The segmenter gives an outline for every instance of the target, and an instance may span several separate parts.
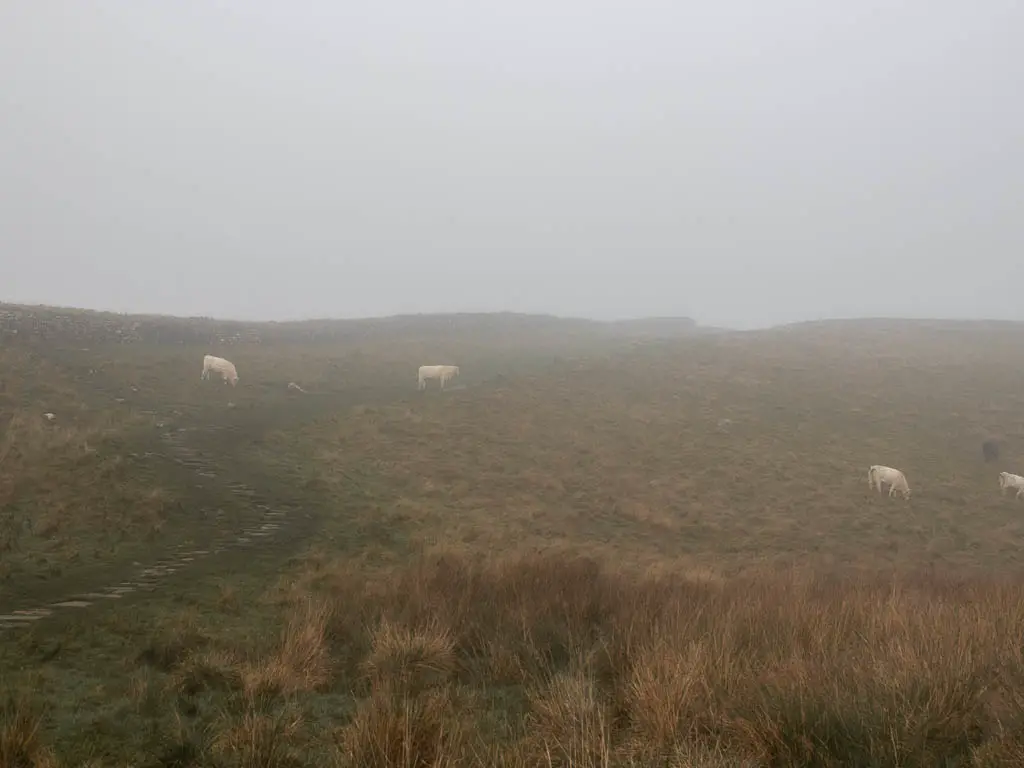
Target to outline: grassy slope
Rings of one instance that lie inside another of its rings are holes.
[[[605,359],[560,363],[541,373],[525,373],[442,398],[409,398],[383,407],[358,408],[306,429],[302,441],[318,444],[327,482],[342,494],[355,474],[369,475],[380,488],[374,499],[389,527],[404,529],[428,544],[476,552],[507,549],[508,541],[539,548],[560,545],[641,563],[674,562],[704,570],[730,570],[762,560],[814,562],[819,566],[1013,568],[1023,565],[1024,520],[1017,505],[998,494],[997,473],[1024,467],[1024,392],[1016,361],[1024,350],[1024,334],[913,333],[886,351],[888,331],[803,329],[637,346]],[[866,469],[875,462],[903,468],[915,493],[909,504],[897,505],[868,491]],[[980,461],[980,441],[995,429],[1008,436],[998,467]]]
[[[282,338],[229,350],[244,380],[238,392],[198,385],[199,320],[181,343],[44,347],[49,360],[73,378],[100,361],[98,380],[75,396],[124,393],[128,410],[167,412],[188,424],[231,423],[232,438],[205,436],[203,446],[224,455],[227,475],[246,474],[274,499],[299,498],[318,514],[320,530],[305,552],[265,550],[245,562],[184,579],[151,598],[36,627],[0,644],[0,676],[25,695],[0,726],[0,764],[16,736],[30,735],[34,706],[44,705],[40,742],[22,745],[42,763],[50,744],[64,764],[367,765],[665,765],[860,765],[1013,764],[1024,759],[1021,636],[1024,626],[1024,593],[1015,578],[1022,535],[1020,504],[999,498],[994,476],[1024,460],[1018,371],[1024,332],[1012,326],[812,325],[770,332],[636,343],[572,329],[424,330],[410,322],[316,341]],[[444,357],[462,365],[464,390],[416,393],[410,372],[418,362]],[[909,504],[868,494],[866,466],[877,461],[904,468],[916,495]],[[982,465],[979,441],[993,429],[1007,438],[999,467]],[[166,497],[202,500],[202,492],[170,485]],[[96,418],[119,419],[125,408],[93,406]],[[314,394],[290,397],[282,388],[295,379]],[[17,406],[37,410],[40,402],[20,393]],[[121,451],[136,433],[118,424]],[[21,492],[49,493],[42,482]]]
[[[0,421],[4,425],[0,445],[0,540],[0,605],[30,584],[59,578],[70,569],[83,569],[132,553],[161,535],[176,498],[173,491],[136,465],[128,445],[143,445],[154,427],[151,419],[130,407],[105,409],[90,407],[65,369],[31,350],[9,345],[0,349]],[[52,423],[42,416],[49,411],[57,416]]]

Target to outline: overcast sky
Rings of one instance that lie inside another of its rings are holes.
[[[1017,0],[702,0],[293,0],[4,0],[0,13],[0,300],[108,309],[259,319],[368,316],[412,312],[511,310],[604,318],[689,314],[704,323],[748,328],[804,319],[869,315],[1024,319],[1024,4]]]

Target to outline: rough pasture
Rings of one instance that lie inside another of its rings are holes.
[[[212,321],[55,315],[36,309],[4,353],[4,440],[26,448],[0,462],[6,530],[19,533],[7,549],[0,613],[22,594],[44,601],[72,583],[84,591],[138,562],[246,529],[256,512],[283,510],[286,526],[236,551],[186,562],[177,573],[117,599],[96,600],[0,635],[0,678],[11,697],[0,709],[0,755],[11,764],[42,765],[734,765],[1008,765],[1024,759],[1022,524],[1019,501],[999,495],[998,471],[1024,472],[1024,388],[1014,360],[1022,359],[1024,330],[1011,326],[899,323],[819,324],[758,333],[655,338],[551,319],[491,318],[480,324],[431,320],[225,327]],[[458,360],[464,389],[420,392],[408,373],[423,360]],[[875,462],[905,469],[915,492],[907,503],[869,492],[864,473]],[[194,363],[212,348],[245,368],[237,388],[201,386]],[[32,527],[38,509],[48,510],[65,532],[63,549]],[[86,504],[102,464],[122,495]],[[985,462],[978,444],[997,429],[1002,437],[998,461]],[[298,397],[286,387],[296,369],[308,394]],[[82,431],[57,439],[65,423]],[[67,505],[53,513],[55,492]]]

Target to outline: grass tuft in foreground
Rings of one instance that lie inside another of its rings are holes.
[[[43,744],[41,736],[42,716],[25,698],[15,698],[8,696],[0,706],[0,767],[50,768],[57,765],[52,751]]]
[[[166,654],[167,672],[151,667],[149,686],[165,685],[178,702],[177,746],[215,764],[281,766],[312,763],[360,766],[655,766],[1011,765],[1024,754],[1024,587],[992,580],[945,581],[933,576],[867,577],[844,580],[782,568],[714,582],[642,574],[588,559],[533,555],[485,564],[447,553],[390,570],[313,558],[306,573],[293,574],[287,589],[272,591],[284,611],[279,641],[259,648],[239,642],[238,636],[188,617],[166,622],[152,646],[193,650]]]

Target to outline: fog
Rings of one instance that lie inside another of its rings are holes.
[[[1013,2],[778,0],[703,2],[577,0],[332,2],[79,0],[9,0],[0,14],[0,300],[250,319],[376,316],[396,313],[506,310],[601,318],[687,314],[706,324],[751,328],[795,320],[854,316],[1024,319],[1020,282],[1024,269],[1024,46],[1024,4]]]

